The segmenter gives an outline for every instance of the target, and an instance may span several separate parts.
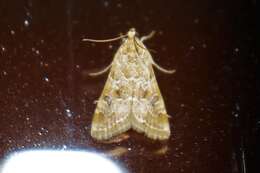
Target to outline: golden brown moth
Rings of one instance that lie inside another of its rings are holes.
[[[138,132],[143,133],[148,137],[155,140],[167,140],[170,136],[170,129],[168,117],[163,99],[157,83],[153,68],[153,66],[165,73],[171,74],[175,72],[175,70],[166,70],[155,63],[151,55],[143,42],[151,37],[153,33],[147,36],[142,37],[141,39],[137,38],[135,29],[131,28],[127,34],[114,39],[104,40],[83,39],[83,41],[101,42],[114,41],[114,40],[123,39],[123,43],[117,51],[111,64],[99,72],[89,74],[92,76],[100,75],[110,70],[105,86],[99,99],[98,99],[91,126],[91,136],[98,140],[106,140],[111,138],[132,128]]]

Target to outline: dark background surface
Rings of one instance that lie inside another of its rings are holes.
[[[113,158],[121,163],[131,172],[152,172],[223,173],[238,173],[253,172],[254,160],[255,135],[260,126],[259,119],[255,118],[256,110],[256,66],[258,62],[256,55],[256,0],[229,1],[219,0],[211,1],[207,0],[175,1],[79,1],[10,1],[0,0],[0,158],[4,158],[8,154],[14,151],[33,148],[76,149],[96,150],[104,153],[119,146],[128,149],[126,153]],[[174,68],[178,71],[173,75],[166,75],[156,71],[157,79],[169,113],[173,117],[170,119],[172,135],[169,141],[163,143],[151,141],[141,134],[132,131],[128,132],[130,138],[114,144],[104,144],[94,141],[89,135],[92,116],[95,107],[93,103],[101,94],[107,75],[95,78],[88,77],[87,73],[101,69],[110,63],[121,41],[97,44],[82,42],[81,39],[87,37],[98,39],[104,39],[114,37],[121,33],[127,32],[130,27],[135,27],[141,36],[156,30],[157,34],[150,40],[145,43],[147,47],[156,51],[153,55],[155,62],[166,68]],[[163,155],[153,151],[162,148],[167,149]]]

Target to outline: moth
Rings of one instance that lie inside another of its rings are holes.
[[[98,100],[96,108],[93,116],[91,128],[91,136],[97,140],[107,140],[124,132],[132,128],[133,129],[138,132],[143,133],[148,137],[155,140],[165,140],[169,138],[171,133],[168,119],[169,117],[166,110],[164,101],[157,83],[154,71],[153,66],[164,73],[171,74],[175,72],[175,70],[167,70],[159,66],[153,59],[147,48],[143,43],[147,39],[151,38],[154,33],[152,33],[139,39],[136,35],[137,34],[134,28],[132,28],[126,34],[116,38],[107,40],[103,40],[83,39],[83,41],[102,42],[112,41],[122,39],[123,42],[117,51],[113,59],[112,63],[102,70],[95,73],[90,73],[91,76],[98,76],[110,70],[108,77],[101,95]]]

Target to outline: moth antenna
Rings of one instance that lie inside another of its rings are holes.
[[[102,43],[106,42],[110,42],[122,39],[126,37],[127,37],[126,33],[125,35],[121,35],[117,37],[109,39],[100,39],[102,40],[92,39],[86,38],[82,39],[82,41],[95,42]]]
[[[145,41],[149,39],[150,39],[155,35],[156,31],[151,31],[153,32],[149,33],[150,34],[142,37],[141,37],[140,41],[144,42]]]
[[[176,70],[174,69],[169,70],[165,69],[157,64],[157,63],[153,61],[153,65],[160,71],[167,74],[172,74],[176,72]]]
[[[89,73],[89,76],[97,76],[101,75],[105,73],[109,70],[112,65],[112,63],[103,69],[97,72],[91,73]]]

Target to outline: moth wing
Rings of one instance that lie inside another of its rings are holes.
[[[156,79],[154,78],[151,83],[151,87],[148,89],[148,93],[151,93],[149,97],[147,94],[146,100],[147,99],[149,107],[150,107],[150,111],[148,111],[148,117],[147,115],[146,120],[145,127],[146,125],[145,132],[148,137],[149,137],[162,140],[167,139],[170,137],[170,132],[169,119],[168,121],[169,116],[166,111],[164,101],[157,83]]]
[[[157,82],[155,76],[152,66],[152,63],[150,63],[149,59],[152,58],[149,52],[147,50],[147,54],[148,58],[144,59],[149,62],[145,62],[146,66],[142,71],[147,71],[148,75],[143,75],[143,78],[138,86],[135,94],[136,96],[133,101],[132,112],[133,113],[132,120],[132,127],[139,132],[144,132],[149,138],[163,140],[170,138],[170,128],[168,119],[169,115],[167,114],[163,98],[162,96]]]
[[[102,93],[97,103],[97,106],[95,110],[92,122],[91,131],[91,136],[98,140],[106,140],[121,133],[126,131],[131,128],[131,123],[129,119],[131,110],[131,102],[129,99],[123,98],[119,95],[119,90],[122,86],[127,85],[122,80],[120,76],[120,68],[117,67],[118,63],[114,63],[117,61],[119,55],[117,53],[112,64],[110,72],[104,88]],[[120,78],[120,82],[119,81]]]

